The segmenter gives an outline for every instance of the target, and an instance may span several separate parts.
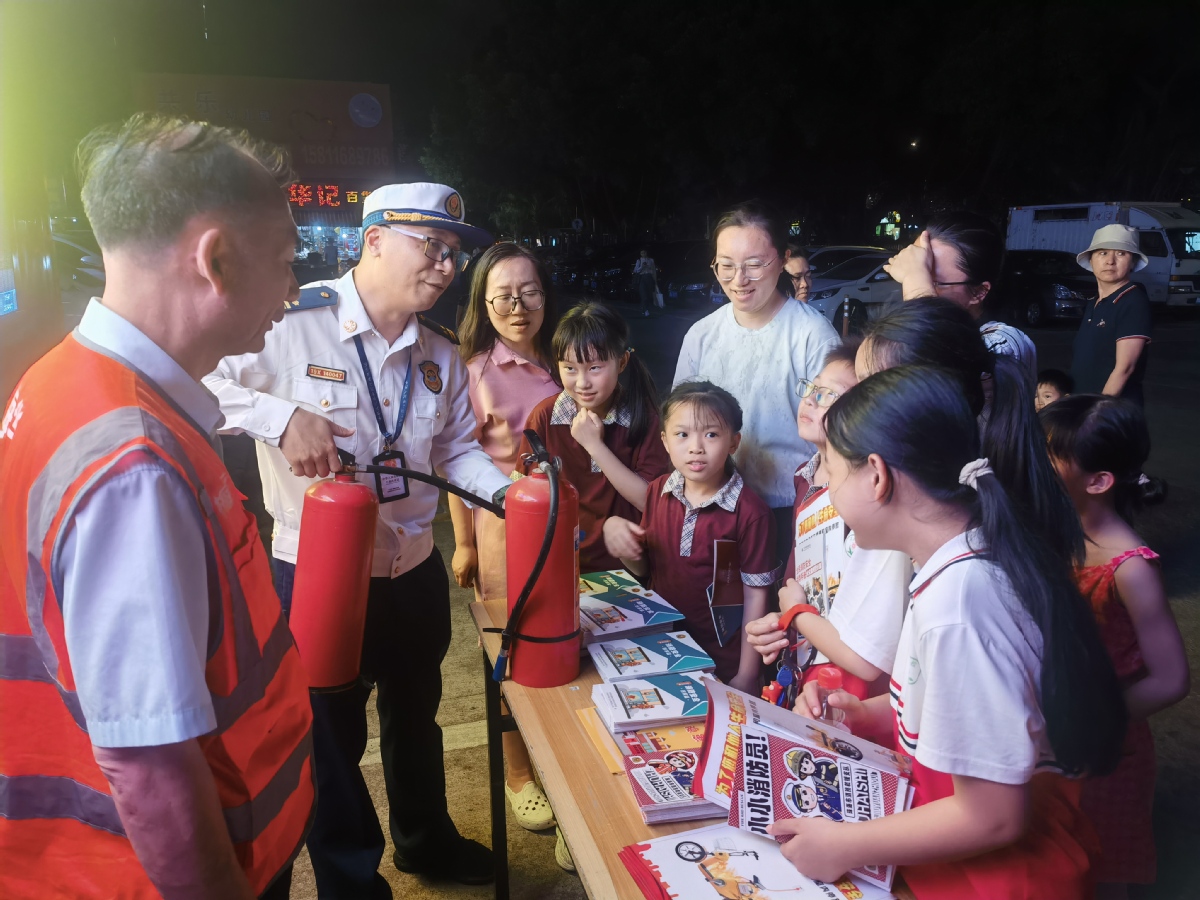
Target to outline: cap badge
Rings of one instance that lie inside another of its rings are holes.
[[[444,206],[447,213],[453,218],[458,219],[462,219],[462,205],[460,195],[456,192],[452,192],[446,200]]]

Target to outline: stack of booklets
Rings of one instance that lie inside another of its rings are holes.
[[[703,676],[709,702],[705,741],[696,770],[696,793],[728,811],[728,825],[766,837],[766,826],[777,820],[801,817],[821,817],[838,822],[862,822],[905,811],[911,801],[912,758],[867,741],[830,722],[802,717]],[[890,891],[895,867],[863,866],[849,873],[856,879]]]
[[[742,831],[725,824],[719,824],[657,838],[625,847],[618,855],[647,900],[699,900],[703,898],[795,898],[809,900],[896,900],[892,893],[852,874],[832,883],[814,881],[802,875],[783,855],[779,845],[771,839]]]
[[[633,576],[624,570],[615,570],[582,575],[580,582],[580,619],[584,645],[616,638],[627,638],[661,632],[675,626],[685,618],[682,614],[656,593],[641,586]]]
[[[654,676],[632,679],[614,683],[599,683],[592,686],[592,700],[605,727],[614,735],[621,732],[683,724],[703,723],[708,711],[708,702],[704,686],[693,674]]]
[[[716,804],[695,796],[692,791],[699,752],[690,750],[672,750],[624,757],[625,773],[644,821],[648,824],[699,819],[723,815],[725,810]]]
[[[665,674],[710,671],[715,667],[714,660],[685,632],[671,632],[644,636],[613,639],[590,644],[587,649],[601,677],[609,683]]]

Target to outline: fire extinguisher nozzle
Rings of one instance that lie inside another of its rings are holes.
[[[507,666],[507,653],[502,651],[498,656],[492,675],[494,682],[503,682]]]

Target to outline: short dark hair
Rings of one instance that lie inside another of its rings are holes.
[[[954,247],[959,257],[959,264],[971,285],[979,286],[986,282],[994,289],[1000,279],[1004,255],[1004,238],[998,227],[990,220],[980,215],[965,211],[951,211],[938,216],[928,224],[926,230],[930,239],[937,239]]]
[[[743,413],[737,399],[728,391],[708,381],[695,380],[682,382],[675,386],[663,402],[661,410],[661,420],[664,430],[669,416],[681,406],[689,406],[709,414],[734,432],[740,432],[743,424]]]
[[[1037,378],[1037,385],[1048,384],[1052,386],[1061,394],[1065,396],[1074,393],[1074,379],[1067,373],[1061,370],[1053,368],[1047,368],[1039,372]]]
[[[189,219],[200,213],[221,210],[242,218],[260,213],[271,200],[282,201],[282,188],[295,179],[285,149],[254,138],[244,131],[178,118],[138,113],[119,125],[103,126],[89,133],[80,144],[76,156],[84,208],[100,248],[111,249],[130,244],[161,248],[177,237]]]
[[[838,344],[832,347],[827,351],[822,364],[822,369],[833,363],[842,363],[847,364],[853,369],[856,364],[857,352],[862,342],[862,335],[848,335]]]
[[[530,250],[514,242],[500,242],[485,250],[475,263],[469,290],[468,304],[458,331],[460,356],[467,362],[480,353],[490,351],[499,337],[487,313],[487,282],[491,271],[499,263],[512,259],[525,259],[532,263],[544,294],[543,323],[534,339],[534,346],[542,362],[553,368],[551,342],[557,323],[557,307],[554,289],[544,262]]]

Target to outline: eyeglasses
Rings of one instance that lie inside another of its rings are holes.
[[[819,386],[807,379],[800,379],[796,389],[797,395],[804,399],[812,396],[817,406],[823,408],[829,407],[840,397],[840,393]]]
[[[487,301],[498,316],[506,317],[514,313],[518,304],[526,311],[535,311],[544,307],[545,295],[544,291],[538,290],[523,291],[519,296],[504,295],[488,299]]]
[[[811,281],[813,273],[812,270],[808,270],[798,273],[788,273],[793,282],[807,281]]]
[[[441,240],[422,234],[409,231],[394,225],[385,225],[385,227],[425,243],[424,255],[428,258],[440,263],[452,257],[453,269],[458,272],[464,271],[471,258],[469,254],[459,250],[454,249]]]
[[[714,260],[710,267],[720,282],[729,282],[733,280],[738,270],[743,270],[748,280],[755,281],[762,279],[766,269],[779,258],[766,261],[752,259],[738,265],[729,260]]]
[[[974,282],[968,281],[961,281],[957,282],[934,282],[936,288],[937,287],[962,286],[975,284]]]

